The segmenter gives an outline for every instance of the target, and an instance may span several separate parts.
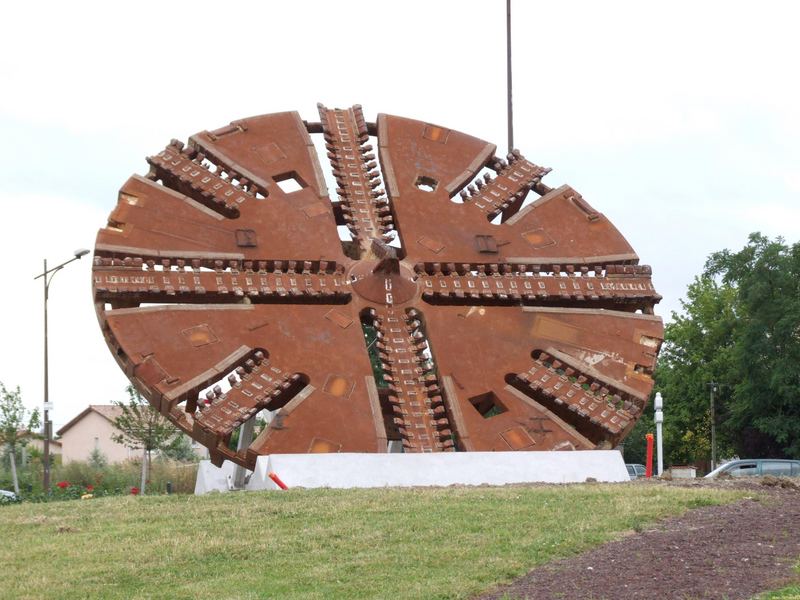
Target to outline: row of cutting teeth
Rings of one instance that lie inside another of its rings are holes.
[[[220,162],[215,160],[190,142],[188,146],[179,140],[172,139],[169,146],[189,159],[195,164],[204,168],[212,172],[211,166],[214,167],[213,173],[222,180],[226,181],[235,187],[252,196],[256,196],[265,197],[269,195],[269,191],[251,181],[245,176],[238,172],[233,168]]]
[[[126,256],[122,258],[102,256],[94,256],[94,267],[115,267],[120,268],[143,269],[151,271],[180,271],[188,269],[195,271],[202,269],[207,269],[219,272],[225,271],[251,273],[279,273],[308,275],[313,274],[344,274],[344,266],[334,261],[272,260],[202,259],[163,258],[158,259]]]
[[[494,177],[489,173],[484,173],[459,193],[464,203],[473,202],[488,213],[487,218],[492,220],[502,213],[506,212],[513,206],[520,206],[528,191],[541,185],[541,178],[549,173],[552,169],[540,167],[526,160],[517,149],[507,154],[506,159],[496,159],[491,163],[491,167],[496,173]]]
[[[643,400],[619,389],[610,383],[582,372],[577,366],[567,364],[543,351],[534,351],[534,364],[527,372],[516,375],[517,382],[563,414],[574,413],[613,436],[618,436],[635,420],[635,416],[642,410]]]
[[[302,379],[298,373],[286,373],[271,365],[262,351],[257,351],[226,377],[231,388],[224,393],[220,384],[216,383],[201,396],[196,393],[188,398],[185,407],[186,412],[193,415],[197,423],[211,432],[221,437],[228,435],[231,431],[262,410],[267,409],[281,398]]]
[[[648,265],[629,265],[617,264],[588,266],[584,264],[558,264],[492,263],[449,263],[427,262],[415,264],[414,271],[420,275],[497,276],[563,276],[602,277],[606,276],[627,277],[648,277],[652,275],[652,268]]]
[[[360,208],[356,202],[357,191],[361,191],[365,201],[370,203],[368,210],[374,211],[382,240],[390,241],[394,234],[394,221],[385,191],[381,186],[381,178],[372,145],[368,144],[369,136],[361,105],[356,105],[351,109],[356,127],[357,139],[348,141],[349,146],[337,139],[331,131],[328,118],[332,111],[335,118],[344,115],[349,111],[338,109],[330,110],[318,103],[318,108],[322,124],[328,157],[338,186],[336,192],[341,201],[342,216],[348,229],[355,240],[360,240],[364,237],[359,224],[358,216]],[[354,190],[351,183],[354,168],[358,178],[367,182],[364,190]]]
[[[374,309],[370,309],[369,313],[375,327],[377,337],[376,344],[381,362],[384,380],[390,391],[388,398],[393,414],[393,421],[403,439],[403,445],[406,450],[417,451],[435,447],[439,451],[454,451],[452,432],[445,405],[442,390],[431,361],[425,354],[428,346],[421,319],[421,314],[415,309],[408,309],[403,318],[403,328],[406,334],[401,341],[384,332],[383,317]],[[395,355],[398,346],[404,346],[413,353],[415,365],[413,369],[416,385],[423,394],[422,399],[416,399],[423,405],[414,410],[410,399],[400,386],[401,381],[406,385],[404,378],[398,373],[400,366]],[[413,420],[425,419],[435,439],[423,440],[419,431],[412,428]]]

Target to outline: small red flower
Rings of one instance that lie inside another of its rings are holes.
[[[94,486],[90,484],[89,483],[86,487],[86,491],[88,492],[92,492],[94,490]]]
[[[70,486],[69,482],[65,481],[61,481],[56,484],[57,486],[58,487],[63,490]]]
[[[138,487],[134,486],[130,488],[130,491],[131,495],[138,495],[140,491],[140,490]]]

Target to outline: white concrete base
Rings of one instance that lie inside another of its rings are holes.
[[[199,463],[195,489],[195,495],[200,495],[214,491],[223,492],[234,490],[234,481],[236,466],[234,463],[227,461],[224,462],[221,468],[214,466],[210,460],[203,460]]]
[[[591,478],[599,482],[626,482],[629,478],[621,453],[615,450],[593,450],[589,451],[523,452],[471,452],[420,454],[380,454],[358,453],[270,455],[259,458],[254,472],[246,486],[246,490],[279,489],[267,475],[273,471],[290,488],[300,487],[307,488],[327,487],[334,488],[391,487],[466,485],[502,485],[512,483],[579,483]],[[200,466],[195,493],[200,494],[214,490],[227,491],[227,473],[233,474],[233,464],[225,462],[222,469],[216,469],[206,460]],[[213,474],[213,470],[226,473]]]

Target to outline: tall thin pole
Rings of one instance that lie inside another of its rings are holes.
[[[717,384],[713,382],[710,386],[710,401],[711,423],[711,468],[713,471],[716,467],[716,456],[715,423],[715,409],[714,394]]]
[[[47,260],[44,259],[43,277],[44,295],[44,412],[44,446],[43,467],[44,471],[43,482],[44,494],[49,493],[50,487],[50,446],[51,426],[49,420],[49,385],[48,362],[48,314],[47,310],[48,294]]]
[[[660,478],[663,474],[663,415],[661,420],[656,422],[657,453],[657,473]]]
[[[43,272],[33,278],[35,279],[43,278],[44,308],[44,410],[44,438],[43,475],[43,489],[46,494],[50,489],[50,442],[52,435],[52,423],[49,419],[49,412],[52,407],[49,402],[48,343],[48,315],[47,308],[50,282],[55,273],[71,262],[79,259],[91,251],[84,249],[75,250],[74,257],[48,270],[46,258],[43,262]]]
[[[507,16],[507,68],[507,104],[508,148],[509,153],[514,149],[513,132],[513,119],[512,96],[512,72],[511,49],[511,0],[506,0]]]
[[[663,474],[663,417],[663,399],[661,393],[657,392],[655,396],[654,403],[655,412],[654,417],[656,428],[657,460],[657,473],[660,478]]]

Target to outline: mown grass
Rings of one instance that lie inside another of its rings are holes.
[[[115,497],[48,504],[23,504],[0,509],[1,598],[458,598],[465,598],[522,574],[537,564],[571,555],[662,518],[695,507],[732,501],[744,495],[742,491],[655,486],[590,484],[571,486],[476,488],[338,490],[290,490],[285,492],[220,494],[204,496]]]

